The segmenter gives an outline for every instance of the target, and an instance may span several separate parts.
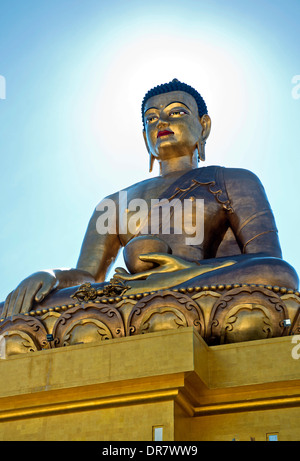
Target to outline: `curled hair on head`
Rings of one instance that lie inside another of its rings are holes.
[[[187,93],[191,95],[195,100],[197,104],[198,108],[198,112],[200,117],[203,115],[208,113],[206,104],[199,92],[189,85],[180,81],[174,78],[171,82],[159,85],[149,90],[144,97],[142,104],[142,118],[144,127],[145,129],[144,120],[144,108],[147,100],[151,97],[162,94],[174,91],[182,91]]]

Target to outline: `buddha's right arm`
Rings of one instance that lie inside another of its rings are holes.
[[[86,282],[88,281],[93,282],[94,278],[88,272],[75,269],[67,269],[63,270],[59,269],[54,269],[52,270],[45,270],[37,272],[24,279],[7,297],[5,301],[1,315],[1,318],[6,318],[21,313],[25,313],[31,310],[34,302],[42,302],[55,288],[60,289]]]
[[[116,211],[117,202],[116,197],[112,196],[103,200],[96,208],[89,222],[82,245],[76,269],[81,271],[88,272],[94,278],[95,282],[104,282],[106,274],[116,258],[120,248],[122,246],[117,232],[118,226]]]
[[[80,284],[86,282],[101,282],[105,280],[106,273],[116,257],[121,245],[118,235],[115,233],[99,233],[99,228],[97,222],[101,213],[96,209],[90,220],[82,246],[78,262],[76,268],[63,270],[59,269],[55,269],[50,271],[41,271],[33,274],[21,282],[6,298],[1,316],[3,318],[30,311],[34,302],[40,302],[55,289],[60,289]]]

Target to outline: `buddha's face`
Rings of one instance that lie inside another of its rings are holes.
[[[154,157],[161,161],[181,156],[192,156],[195,150],[197,142],[201,139],[203,128],[201,124],[201,120],[198,114],[198,108],[195,99],[189,94],[182,91],[174,91],[154,96],[148,99],[145,105],[144,117],[145,129],[144,135],[147,146]]]

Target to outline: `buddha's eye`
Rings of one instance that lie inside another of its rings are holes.
[[[184,110],[182,109],[176,109],[172,110],[169,114],[169,116],[175,117],[178,116],[186,115],[188,113]]]
[[[149,124],[155,121],[155,119],[156,121],[158,117],[156,115],[152,115],[152,116],[147,117],[146,122],[146,124]]]

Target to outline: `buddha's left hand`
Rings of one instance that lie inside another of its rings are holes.
[[[214,263],[204,264],[186,261],[181,258],[169,254],[159,253],[150,253],[152,254],[142,255],[139,256],[142,261],[155,263],[159,265],[152,269],[142,272],[134,274],[129,274],[124,268],[117,268],[113,278],[114,281],[123,280],[130,288],[126,291],[126,295],[148,291],[170,288],[202,274],[237,263],[236,261],[230,260],[223,262],[217,261]]]

